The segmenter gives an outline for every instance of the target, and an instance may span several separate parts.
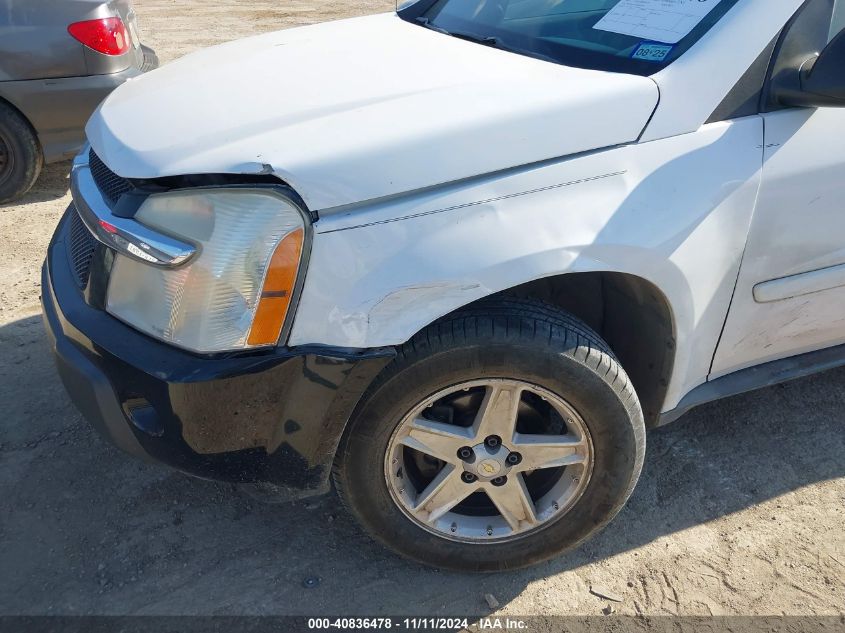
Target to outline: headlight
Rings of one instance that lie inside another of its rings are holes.
[[[134,216],[137,221],[149,227],[195,244],[198,252],[183,265],[173,268],[162,268],[117,254],[112,268],[107,297],[108,312],[139,330],[159,339],[193,351],[207,353],[275,345],[279,339],[297,279],[304,240],[304,219],[298,207],[278,192],[255,189],[206,189],[151,195]]]

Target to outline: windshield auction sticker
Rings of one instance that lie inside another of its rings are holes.
[[[676,44],[693,30],[721,0],[620,0],[604,17],[595,24],[594,28],[600,30],[668,44]]]

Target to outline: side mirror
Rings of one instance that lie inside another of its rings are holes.
[[[802,91],[813,97],[817,97],[820,101],[819,105],[834,105],[845,106],[845,31],[841,31],[831,41],[813,63],[808,63],[802,71],[800,79]]]
[[[797,81],[791,89],[778,89],[777,100],[783,105],[807,107],[845,107],[845,29],[835,36],[818,56],[806,60],[797,73]]]

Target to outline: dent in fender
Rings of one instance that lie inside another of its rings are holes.
[[[642,144],[621,147],[382,202],[350,214],[325,215],[319,220],[306,280],[290,339],[290,345],[319,344],[363,348],[401,344],[439,317],[484,296],[545,277],[575,272],[614,271],[642,277],[658,287],[670,302],[678,350],[664,408],[673,408],[684,394],[705,380],[732,293],[760,179],[762,123],[758,117],[706,125],[694,133]],[[594,180],[597,175],[615,173],[619,176]],[[554,185],[578,182],[565,188]]]

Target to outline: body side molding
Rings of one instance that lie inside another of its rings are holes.
[[[839,287],[845,286],[845,263],[816,270],[801,273],[756,284],[753,289],[754,300],[758,303],[768,303],[792,298]]]

